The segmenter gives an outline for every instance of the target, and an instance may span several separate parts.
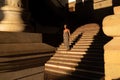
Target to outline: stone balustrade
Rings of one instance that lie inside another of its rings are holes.
[[[103,20],[103,32],[108,36],[113,37],[113,39],[107,43],[104,47],[104,53],[105,51],[104,55],[105,69],[105,80],[116,80],[120,79],[120,42],[119,44],[120,40],[120,6],[117,6],[113,8],[114,14],[112,15],[106,16]]]

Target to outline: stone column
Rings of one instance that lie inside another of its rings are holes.
[[[104,51],[105,51],[104,55],[105,69],[105,80],[116,80],[120,79],[120,6],[115,6],[113,12],[114,10],[114,14],[112,15],[110,15],[104,18],[103,21],[103,32],[108,36],[113,37],[113,39],[104,46]]]
[[[1,20],[0,23],[0,31],[16,32],[19,32],[24,31],[25,27],[24,21],[22,19],[22,10],[23,12],[22,4],[21,0],[4,0],[4,4],[1,8],[1,13],[3,13],[2,18],[3,19],[0,19]]]

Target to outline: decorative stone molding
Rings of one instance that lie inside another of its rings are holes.
[[[104,46],[104,53],[105,51],[104,55],[105,69],[105,80],[114,80],[112,79],[116,80],[120,79],[120,30],[119,32],[120,28],[120,6],[117,6],[113,8],[114,14],[112,15],[110,15],[104,18],[103,21],[103,32],[108,36],[113,37],[113,39]]]

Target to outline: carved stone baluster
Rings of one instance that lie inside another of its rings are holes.
[[[3,0],[5,1],[3,6],[1,8],[1,12],[3,13],[2,18],[0,22],[0,31],[16,32],[19,32],[24,31],[25,27],[24,20],[23,22],[21,15],[22,17],[22,12],[23,10],[21,0]]]
[[[115,8],[114,6],[114,14],[112,15],[110,15],[104,18],[103,21],[103,32],[108,36],[113,37],[113,39],[104,46],[104,51],[105,51],[104,55],[105,69],[105,80],[114,80],[112,79],[116,80],[120,79],[120,6],[116,6]]]

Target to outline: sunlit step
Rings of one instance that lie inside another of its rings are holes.
[[[83,58],[83,54],[76,54],[78,55],[74,54],[63,54],[57,53],[52,57],[68,57],[72,58],[70,57],[75,58]]]
[[[82,39],[80,39],[76,42],[78,43],[81,42],[79,43],[86,42],[90,42],[103,43],[105,41],[103,40],[98,40],[100,39],[94,40],[96,39],[92,40],[90,40],[84,39],[86,40]]]
[[[101,46],[96,46],[92,45],[94,46],[84,45],[74,45],[73,48],[104,48]]]
[[[48,62],[51,61],[49,62],[53,61],[54,62],[54,61],[58,62],[62,62],[65,63],[63,62],[67,63],[72,63],[79,64],[79,66],[82,65],[95,66],[99,67],[98,68],[105,65],[103,64],[105,63],[98,61],[100,60],[94,60],[96,59],[92,60],[85,60],[84,58],[82,59],[78,60],[80,61],[74,61],[76,60],[73,61],[64,59],[66,60],[64,60],[60,59],[62,60],[56,59],[52,59],[48,61]],[[54,63],[50,63],[53,64],[54,64]],[[45,63],[47,64],[49,63]],[[57,65],[58,65],[58,64],[57,63]],[[69,65],[70,65],[71,64],[69,64]]]
[[[98,43],[95,44],[91,43],[84,43],[80,42],[82,43],[77,43],[74,45],[81,46],[92,46],[90,45],[94,46],[92,45],[97,46],[103,46],[103,44],[101,43],[96,44]]]
[[[66,60],[75,61],[81,61],[81,59],[85,58],[82,56],[77,57],[67,56],[54,56],[50,58],[52,59],[50,60],[63,60],[61,59],[68,61]]]
[[[69,54],[87,54],[87,52],[84,52],[80,51],[82,52],[72,51],[65,51],[57,50],[56,53]]]
[[[82,48],[78,49],[80,48],[72,48],[71,51],[73,50],[74,51],[88,51],[90,49]]]
[[[89,33],[93,34],[98,33],[99,30],[91,29],[82,29],[84,30],[80,32],[83,32],[85,35],[85,33]],[[84,33],[84,31],[85,31],[85,32]]]
[[[71,51],[98,51],[99,53],[100,49],[92,49],[80,48],[81,49],[77,48],[72,48]]]
[[[77,55],[82,54],[88,54],[88,52],[82,51],[70,51],[72,50],[68,51],[61,51],[57,50],[56,53],[67,54],[77,54],[75,55],[79,54]],[[97,52],[89,52],[89,54],[99,54],[100,52],[95,53]]]
[[[59,66],[66,66],[79,69],[84,69],[89,70],[98,71],[98,70],[102,72],[103,72],[104,68],[99,66],[91,65],[86,64],[82,64],[82,62],[77,63],[79,62],[70,62],[56,61],[48,61],[46,67],[48,64],[48,66],[52,64],[52,65]]]
[[[84,43],[85,44],[81,43],[76,43],[71,49],[77,48],[78,49],[102,49],[103,47],[102,43],[101,45],[96,44]],[[65,51],[66,49],[66,47],[64,46],[62,46],[56,49],[60,51],[60,50],[63,51],[61,50]]]
[[[98,34],[95,32],[86,32],[88,33],[83,33],[83,36],[91,36],[89,35],[93,36],[94,34],[94,36]]]
[[[62,57],[64,58],[58,57],[52,57],[51,60],[53,59],[56,60],[54,59],[58,60],[62,60],[69,61],[67,60],[71,61],[75,61],[80,62],[81,60],[81,58],[68,58]]]
[[[60,45],[57,49],[61,48],[64,49],[67,47],[64,45]]]
[[[89,41],[82,40],[78,40],[80,41],[76,42],[76,44],[79,43],[92,43],[94,41],[88,40]]]
[[[62,65],[68,65],[72,67],[74,67],[80,65],[76,62],[69,62],[57,61],[49,60],[51,61],[49,61],[45,64],[49,64]]]
[[[88,46],[92,45],[92,43],[77,43],[73,46]]]
[[[82,35],[81,38],[93,38],[97,35]]]
[[[103,75],[103,73],[101,72],[88,70],[82,69],[78,69],[74,67],[64,66],[59,65],[45,64],[46,68],[45,66],[45,71],[51,71],[57,73],[67,74],[71,74],[71,73],[76,71],[81,72],[89,73],[93,74],[97,74],[101,75],[99,74]],[[78,75],[79,75],[79,74],[78,73]]]
[[[67,66],[58,65],[50,64],[45,64],[45,69],[46,71],[47,67],[49,68],[50,67],[60,69],[68,70],[75,71],[75,68]],[[51,68],[51,70],[52,70],[52,69]]]
[[[83,36],[96,36],[97,35],[96,31],[95,33],[91,33],[89,32],[87,33],[83,33],[82,37]]]
[[[85,62],[94,62],[99,61],[104,59],[102,57],[96,58],[96,56],[91,57],[93,56],[83,57],[62,57],[62,58],[58,56],[54,57],[51,57],[51,60],[54,61],[54,60],[65,61],[78,62],[80,62],[84,59]]]
[[[61,46],[65,46],[63,42],[62,42],[60,46],[61,48]],[[72,41],[70,41],[69,44],[70,45],[74,42]]]
[[[69,75],[73,75],[70,73],[75,72],[73,71],[69,72],[71,71],[68,72],[63,70],[62,72],[62,70],[58,70],[45,67],[45,71],[47,71],[57,74],[62,74]]]
[[[78,39],[81,40],[84,41],[82,40],[87,41],[93,41],[95,39],[93,38],[82,38]]]
[[[94,60],[100,60],[103,59],[103,55],[101,53],[98,53],[96,52],[96,53],[90,53],[90,52],[85,54],[80,54],[80,53],[55,53],[56,56],[55,57],[67,57],[67,58],[81,58],[82,59],[82,56],[84,59],[92,59],[93,60],[94,59]],[[84,55],[85,57],[83,57]],[[63,56],[62,56],[63,55]],[[64,55],[65,55],[65,56]],[[54,56],[53,57],[54,57]],[[78,57],[77,56],[78,56]],[[93,58],[93,59],[92,59]]]
[[[85,41],[91,40],[89,41],[93,40],[91,41],[97,41],[102,42],[106,40],[101,38],[105,38],[103,37],[96,37],[92,38],[86,37],[82,37],[78,39],[81,40],[87,40]]]
[[[103,67],[97,65],[92,65],[92,64],[90,65],[86,63],[86,64],[85,63],[82,63],[82,61],[81,62],[71,62],[71,61],[64,61],[64,62],[63,61],[59,61],[59,60],[49,60],[46,64],[53,64],[53,65],[62,65],[62,66],[77,67],[77,66],[80,66],[78,68],[86,68],[86,69],[91,69],[91,68],[94,68],[93,70],[95,69],[95,70],[98,70],[98,69],[102,71],[101,69],[103,69]],[[87,61],[88,63],[92,63],[90,61]],[[94,62],[93,63],[94,63]],[[99,62],[98,62],[99,63]],[[96,68],[96,69],[95,69]]]
[[[79,41],[74,44],[88,44],[88,45],[93,43],[93,41]]]
[[[57,48],[56,52],[60,51],[64,51],[66,54],[67,51],[71,51],[69,50],[67,50],[66,47],[60,47],[58,48]]]

